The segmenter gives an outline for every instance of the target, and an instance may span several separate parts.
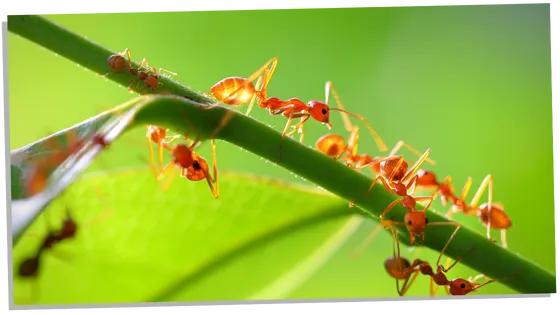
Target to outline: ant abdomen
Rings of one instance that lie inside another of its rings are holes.
[[[328,156],[333,157],[337,157],[343,154],[345,146],[345,140],[341,136],[334,134],[327,134],[318,139],[316,143],[316,149]]]
[[[118,71],[122,70],[126,65],[126,61],[124,57],[120,55],[112,55],[107,59],[107,63],[112,70]]]
[[[490,227],[496,229],[506,229],[512,226],[511,221],[508,216],[503,210],[502,208],[497,205],[493,204],[491,209],[488,209],[488,205],[487,203],[480,206],[479,211],[479,215],[480,221],[486,225],[490,222]]]
[[[394,170],[399,163],[399,159],[393,159],[391,160],[385,160],[380,163],[380,170],[382,175],[386,178],[390,178],[393,182],[397,182],[401,180],[405,175],[408,169],[408,165],[403,159],[401,163],[397,170]],[[392,179],[391,175],[394,172]]]
[[[392,277],[398,279],[408,279],[410,272],[405,272],[405,270],[411,266],[410,262],[406,259],[401,257],[389,257],[384,261],[384,266],[388,274]]]
[[[250,81],[245,78],[239,77],[230,77],[222,80],[218,82],[210,88],[211,93],[220,101],[226,104],[239,106],[249,102],[253,96],[256,92],[254,84]]]
[[[24,260],[19,266],[18,274],[22,277],[34,277],[37,275],[39,267],[39,259],[38,257],[34,257]]]
[[[204,158],[194,153],[193,154],[193,158],[194,160],[191,166],[183,170],[182,175],[183,176],[192,181],[198,181],[202,180],[206,178],[209,171],[208,165]]]
[[[417,185],[422,186],[429,187],[434,186],[439,186],[439,183],[434,173],[426,170],[419,170],[418,173]]]

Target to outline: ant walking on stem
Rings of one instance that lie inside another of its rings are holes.
[[[143,58],[138,68],[134,68],[132,64],[130,51],[127,47],[123,52],[109,56],[107,63],[111,69],[118,73],[124,69],[133,76],[127,88],[130,91],[132,91],[132,85],[136,77],[138,81],[135,88],[139,87],[140,82],[144,82],[145,85],[153,90],[154,90],[159,86],[164,84],[159,81],[160,75],[164,72],[174,75],[178,75],[161,67],[157,70],[153,67],[148,67],[148,58]],[[144,65],[147,70],[140,71]],[[103,76],[107,76],[111,74],[110,72]],[[125,60],[125,54],[128,60],[128,66],[126,58]]]
[[[430,282],[430,295],[434,297],[437,292],[437,288],[434,288],[434,283],[440,286],[445,286],[446,292],[452,295],[464,295],[476,291],[483,286],[496,281],[497,280],[492,279],[480,285],[474,282],[485,275],[479,275],[472,279],[468,280],[460,278],[449,280],[448,279],[445,273],[449,271],[462,259],[464,255],[456,259],[456,260],[450,267],[443,267],[440,263],[443,254],[458,230],[457,228],[447,242],[441,252],[436,263],[437,267],[436,273],[434,272],[431,266],[428,262],[418,259],[415,260],[404,272],[413,272],[420,271],[423,275],[427,275],[431,277]],[[473,246],[465,255],[474,249]]]
[[[176,144],[174,147],[170,146],[170,142],[181,136],[173,136],[166,140],[166,134],[167,130],[161,127],[149,125],[146,136],[149,142],[150,154],[151,159],[150,164],[156,180],[160,181],[171,172],[166,183],[164,183],[164,189],[169,185],[176,174],[177,169],[173,167],[178,166],[180,170],[180,176],[188,179],[192,181],[198,181],[206,179],[214,198],[217,199],[219,195],[218,173],[217,170],[216,149],[214,139],[217,134],[227,123],[232,117],[235,112],[229,112],[223,116],[218,125],[213,131],[210,140],[212,150],[213,168],[213,175],[210,174],[208,164],[205,159],[194,152],[194,150],[200,143],[198,135],[190,145],[185,144]],[[155,165],[152,142],[158,143],[159,157],[158,162],[160,167],[158,172]],[[162,167],[163,148],[172,153],[172,160],[164,167]],[[191,128],[195,130],[194,125],[185,117],[186,121],[190,124]],[[185,140],[189,139],[185,136]]]
[[[511,227],[512,223],[508,216],[505,212],[502,205],[498,203],[493,203],[493,179],[492,175],[487,175],[482,182],[469,205],[465,202],[466,196],[472,184],[472,177],[468,178],[462,190],[461,195],[457,198],[453,199],[453,205],[446,215],[449,219],[453,213],[460,211],[467,215],[475,215],[479,217],[481,223],[487,227],[487,238],[492,240],[490,233],[491,228],[498,229],[501,231],[501,236],[502,246],[507,248],[507,244],[506,235],[507,229]],[[488,188],[488,202],[479,206],[478,204],[486,188]],[[437,190],[433,195],[435,196],[438,192]]]
[[[342,159],[346,165],[359,171],[362,167],[371,166],[374,174],[381,174],[382,169],[387,177],[391,173],[388,169],[392,166],[382,163],[389,158],[373,157],[368,154],[357,154],[358,141],[359,137],[357,126],[353,126],[346,115],[342,114],[347,129],[352,131],[351,132],[346,143],[340,135],[336,134],[327,134],[319,138],[316,143],[316,149],[335,160]],[[388,156],[397,159],[401,158],[394,155],[404,146],[417,156],[421,157],[420,153],[402,140],[397,143]],[[425,161],[435,165],[434,161],[426,157]],[[403,161],[406,165],[402,168],[408,167],[407,163]]]
[[[332,126],[330,119],[330,110],[336,110],[349,115],[364,122],[374,138],[381,151],[386,151],[387,148],[381,139],[369,124],[365,118],[349,112],[345,110],[331,82],[327,82],[325,88],[325,102],[314,100],[310,101],[306,104],[297,98],[292,98],[286,101],[283,101],[276,97],[267,97],[267,87],[278,62],[278,58],[273,58],[248,78],[236,77],[229,77],[222,80],[217,83],[210,88],[211,94],[219,101],[205,108],[210,109],[223,103],[229,105],[240,106],[250,102],[246,114],[247,116],[250,112],[256,100],[259,107],[268,109],[271,115],[281,115],[288,119],[282,133],[282,141],[287,134],[289,136],[297,130],[300,134],[300,142],[303,142],[304,132],[303,126],[310,117],[321,123],[327,124],[330,130]],[[328,99],[331,92],[332,92],[338,107],[334,108],[329,107],[328,103]],[[291,124],[292,120],[300,117],[300,121],[294,126],[292,131],[288,132],[288,128]],[[278,162],[281,163],[282,142],[281,142]],[[347,125],[348,132],[353,130]],[[256,86],[252,83],[257,78]]]

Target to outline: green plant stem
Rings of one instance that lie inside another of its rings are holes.
[[[33,15],[8,16],[8,31],[21,36],[87,68],[100,75],[106,74],[112,71],[109,67],[107,61],[110,56],[119,52],[109,50],[65,28],[51,22],[44,17]],[[212,102],[211,99],[192,90],[176,81],[164,76],[160,76],[159,81],[163,83],[163,86],[154,91],[141,84],[137,88],[135,80],[131,88],[140,94],[152,94],[166,92],[176,95],[182,96],[200,103],[208,104]],[[114,81],[126,87],[129,85],[131,78],[130,74],[123,70],[119,73],[110,74],[106,78]],[[132,63],[133,67],[138,68],[139,64],[133,61]]]
[[[208,110],[201,110],[201,106],[186,99],[168,96],[159,96],[147,101],[142,109],[138,112],[133,125],[154,124],[169,127],[183,134],[192,134],[193,130],[185,122],[186,116],[202,139],[207,138],[225,113],[234,113],[233,118],[215,137],[227,141],[273,162],[277,162],[281,136],[279,132],[251,118],[221,106]],[[462,227],[446,250],[445,255],[457,259],[462,256],[462,263],[494,279],[521,293],[556,293],[555,275],[518,255],[488,240],[485,236],[466,227]],[[359,199],[356,205],[377,220],[380,213],[395,197],[378,184],[373,188],[369,197],[364,198],[364,193],[371,184],[372,179],[343,165],[320,153],[289,138],[283,140],[282,162],[281,166],[339,196],[348,201]],[[18,17],[9,17],[8,29],[75,61],[99,73],[104,73],[107,68],[102,65],[110,53],[90,42],[39,17]],[[427,228],[424,245],[437,251],[441,251],[454,229],[454,226],[437,226]],[[392,210],[388,216],[402,222],[406,210],[399,205]],[[428,210],[427,215],[429,222],[452,222],[439,214]],[[408,236],[406,228],[400,226],[401,235]],[[124,79],[117,82],[128,86],[128,80]],[[465,255],[474,246],[475,250]],[[78,48],[67,48],[78,44]],[[199,101],[195,96],[189,98]]]

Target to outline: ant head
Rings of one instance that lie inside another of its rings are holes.
[[[184,169],[190,168],[194,161],[194,154],[188,146],[184,144],[177,144],[173,149],[173,155],[174,163],[178,164],[179,165]]]
[[[345,145],[345,140],[341,136],[334,134],[327,134],[318,139],[316,143],[316,149],[330,157],[337,157],[341,155],[344,151]]]
[[[330,109],[327,104],[323,103],[319,101],[310,101],[308,104],[309,108],[309,112],[311,116],[313,119],[322,123],[326,123],[329,127],[330,128],[332,127],[332,123],[329,121]]]
[[[406,213],[404,220],[409,231],[414,234],[419,235],[424,233],[425,228],[428,223],[428,219],[424,211],[413,210]]]
[[[186,170],[186,174],[184,173],[183,173],[185,177],[192,181],[198,181],[206,178],[208,173],[208,165],[204,158],[203,158],[195,153],[193,153],[193,162],[191,166]]]
[[[434,173],[426,170],[419,170],[417,174],[418,175],[417,184],[417,185],[424,186],[438,186],[438,184],[437,179]]]
[[[456,278],[451,281],[449,285],[449,291],[451,295],[465,295],[476,290],[478,287],[478,285],[472,283],[464,279],[458,278]]]

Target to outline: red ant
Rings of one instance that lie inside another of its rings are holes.
[[[359,170],[363,167],[371,164],[375,160],[372,156],[365,154],[357,155],[358,127],[354,126],[348,138],[347,142],[340,136],[336,134],[327,134],[319,138],[316,143],[316,149],[330,157],[331,157],[337,160],[342,158],[346,165],[355,169]]]
[[[351,132],[346,143],[342,137],[336,134],[327,134],[319,138],[316,143],[316,149],[325,154],[337,160],[342,158],[346,165],[355,169],[359,170],[364,167],[371,165],[374,173],[379,175],[382,171],[382,164],[385,158],[377,157],[373,157],[367,154],[357,154],[358,140],[358,126],[352,126],[348,118],[343,114],[347,128],[351,129]],[[397,143],[388,156],[393,157],[401,147],[405,147],[415,154],[420,157],[420,153],[402,140]],[[425,161],[435,165],[434,161],[426,157]],[[387,175],[390,171],[385,170],[385,163],[383,169]],[[388,169],[391,166],[387,165]]]
[[[398,239],[398,232],[392,225],[388,225],[382,221],[372,232],[368,237],[364,243],[360,245],[356,251],[351,256],[356,256],[358,251],[363,250],[368,243],[372,241],[375,236],[381,229],[381,227],[390,228],[393,239],[393,255],[388,258],[384,261],[384,266],[386,271],[391,277],[395,279],[397,291],[400,296],[404,296],[407,291],[413,283],[420,272],[407,269],[412,265],[409,260],[401,256],[400,251],[400,243]],[[401,287],[399,284],[399,280],[405,280]],[[420,246],[416,251],[415,257],[421,249]]]
[[[431,266],[428,262],[418,259],[415,260],[404,272],[412,272],[419,271],[423,274],[431,277],[430,284],[430,295],[434,297],[437,291],[433,285],[434,281],[438,286],[445,286],[446,292],[452,295],[464,295],[476,291],[481,287],[495,281],[496,280],[490,280],[482,284],[473,283],[478,279],[484,275],[480,275],[476,277],[471,281],[460,278],[456,278],[452,280],[448,280],[445,274],[455,266],[464,256],[459,257],[452,265],[446,268],[441,265],[440,261],[447,247],[459,229],[456,229],[447,242],[440,254],[436,263],[437,267],[436,273],[434,272]],[[469,250],[469,252],[474,250],[474,247]]]
[[[454,195],[454,188],[452,184],[452,180],[451,176],[447,176],[440,182],[438,181],[436,176],[433,172],[425,170],[418,170],[418,176],[417,185],[421,187],[429,189],[432,188],[437,188],[433,195],[440,194],[441,201],[444,206],[450,201],[454,204],[460,202],[459,198]]]
[[[492,228],[501,230],[502,247],[507,248],[507,244],[506,235],[507,229],[511,227],[512,223],[508,216],[505,212],[502,205],[492,202],[493,188],[493,179],[492,175],[487,175],[482,182],[469,205],[465,202],[466,196],[472,184],[472,177],[468,178],[463,188],[460,196],[453,199],[453,205],[446,215],[449,219],[453,213],[461,211],[465,214],[470,216],[475,215],[479,217],[481,223],[487,227],[487,238],[492,239],[490,235],[490,229]],[[488,202],[479,206],[478,204],[486,188],[488,188]],[[437,190],[433,195],[435,196],[438,192]]]
[[[130,91],[135,78],[139,78],[136,87],[138,89],[140,82],[144,81],[145,85],[154,90],[160,85],[164,84],[159,81],[159,77],[163,71],[173,75],[177,74],[162,68],[156,69],[148,66],[148,58],[143,58],[138,68],[132,67],[131,55],[129,50],[127,47],[123,52],[109,56],[107,63],[111,69],[118,72],[124,69],[133,76],[127,88]],[[147,70],[140,71],[145,64]],[[128,66],[126,63],[125,54],[128,60]],[[112,73],[108,73],[103,76],[105,76]],[[149,73],[153,71],[153,74]]]
[[[331,82],[327,82],[325,88],[325,102],[314,100],[310,101],[306,104],[297,98],[292,98],[286,101],[283,101],[276,97],[267,97],[267,87],[279,59],[273,58],[248,78],[236,77],[228,77],[218,82],[210,88],[211,94],[219,101],[214,104],[207,107],[209,109],[219,105],[222,103],[235,106],[239,106],[245,104],[250,101],[246,114],[248,116],[256,99],[259,107],[268,109],[271,115],[281,115],[288,119],[282,134],[282,140],[296,131],[300,132],[300,142],[303,142],[304,132],[303,127],[305,122],[310,118],[327,125],[329,129],[333,126],[330,120],[330,110],[338,110],[364,122],[374,138],[381,151],[386,151],[387,148],[375,131],[369,124],[365,118],[349,112],[345,110]],[[339,108],[332,108],[328,106],[328,99],[331,91]],[[293,131],[287,132],[292,120],[300,117],[300,122],[293,126]],[[281,142],[279,158],[279,163],[281,160],[282,142]],[[256,86],[251,82],[257,79]],[[348,131],[352,129],[347,127]]]
[[[228,112],[221,120],[219,124],[212,133],[210,140],[212,149],[213,167],[213,177],[209,172],[208,164],[205,159],[194,152],[194,148],[200,143],[198,135],[189,147],[187,144],[178,144],[172,147],[168,144],[173,140],[180,136],[174,136],[169,140],[165,140],[167,129],[155,126],[148,126],[148,131],[146,135],[149,141],[151,161],[151,167],[155,175],[157,174],[151,142],[157,142],[160,152],[159,159],[160,171],[156,178],[159,181],[165,177],[174,166],[179,166],[181,171],[180,176],[185,177],[192,181],[199,181],[205,178],[209,186],[215,199],[219,197],[219,191],[216,155],[216,149],[214,139],[215,135],[224,127],[234,114],[233,112]],[[162,168],[162,161],[161,157],[163,148],[172,153],[172,161]],[[173,171],[164,187],[168,186],[177,172]],[[194,126],[189,122],[189,123],[194,130]]]
[[[379,165],[379,171],[381,174],[377,176],[368,189],[367,196],[375,184],[379,180],[384,186],[386,190],[403,198],[394,201],[384,210],[380,216],[383,219],[386,214],[398,203],[408,210],[404,218],[404,223],[409,231],[411,244],[415,243],[415,235],[421,235],[423,243],[424,239],[424,231],[427,225],[454,225],[458,226],[458,224],[453,222],[437,222],[429,223],[425,213],[433,201],[433,197],[412,197],[416,187],[417,176],[412,177],[416,171],[426,159],[431,150],[429,148],[408,171],[408,165],[402,156],[392,156],[376,159],[371,163]],[[425,200],[430,200],[423,210],[416,210],[416,202]],[[405,143],[400,141],[391,153],[395,152]],[[403,223],[391,221],[391,224],[403,224]],[[349,206],[353,207],[356,201],[352,201]],[[407,192],[412,189],[412,194]]]

